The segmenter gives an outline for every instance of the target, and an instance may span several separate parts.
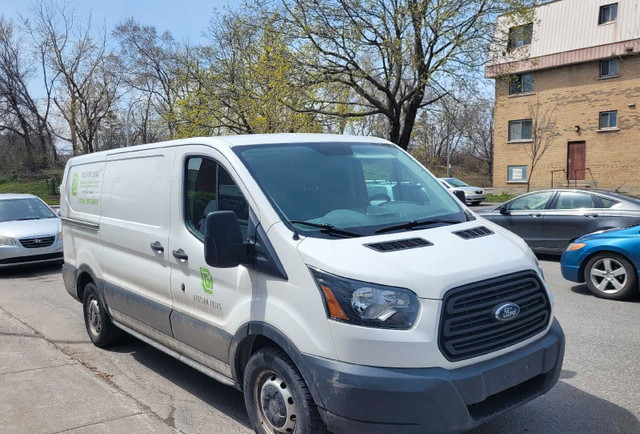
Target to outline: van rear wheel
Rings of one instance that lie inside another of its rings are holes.
[[[327,433],[326,427],[320,417],[318,410],[306,384],[294,363],[282,350],[274,348],[263,348],[255,353],[250,359],[245,370],[243,386],[245,404],[251,424],[257,434],[306,434]]]
[[[119,329],[113,324],[104,304],[98,294],[97,288],[94,283],[90,282],[85,287],[83,297],[83,310],[85,323],[87,331],[92,342],[98,347],[106,347],[115,344],[119,337]]]

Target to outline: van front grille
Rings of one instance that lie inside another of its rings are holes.
[[[52,245],[55,239],[55,236],[45,236],[41,237],[24,238],[19,240],[22,246],[26,248],[35,248],[48,247]]]
[[[449,361],[459,361],[497,351],[525,340],[543,331],[549,323],[551,312],[550,303],[543,285],[534,271],[525,271],[485,280],[455,288],[446,293],[443,300],[443,309],[439,334],[439,347]],[[520,310],[516,317],[507,321],[499,321],[495,315],[496,308],[506,303],[516,303]]]

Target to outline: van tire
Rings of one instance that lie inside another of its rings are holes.
[[[95,346],[102,348],[110,346],[116,343],[120,338],[119,330],[113,323],[107,311],[104,303],[99,295],[96,287],[93,282],[88,282],[84,289],[83,300],[83,311],[86,329],[91,340]]]
[[[247,364],[244,375],[243,387],[245,404],[251,425],[257,434],[285,434],[294,432],[298,434],[322,434],[327,433],[327,429],[319,414],[318,409],[305,382],[296,366],[283,350],[272,347],[267,347],[259,350],[251,357]],[[270,414],[273,420],[267,420]]]
[[[584,270],[584,279],[590,291],[597,297],[614,300],[622,300],[627,299],[638,293],[638,275],[634,267],[624,256],[611,252],[603,252],[592,257],[587,263]],[[616,282],[607,283],[605,279],[616,279]],[[603,277],[602,274],[608,272],[608,277]]]

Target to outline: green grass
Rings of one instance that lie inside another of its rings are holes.
[[[12,181],[0,182],[0,193],[26,193],[35,195],[41,198],[49,205],[59,205],[60,200],[60,196],[53,196],[49,195],[49,187],[45,179],[38,179],[40,180],[20,181]]]
[[[486,195],[486,202],[500,203],[505,202],[514,198],[516,196],[514,195],[504,193],[499,195],[495,195],[490,193]]]

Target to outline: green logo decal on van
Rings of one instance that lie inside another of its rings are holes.
[[[213,292],[213,282],[212,277],[209,270],[205,268],[201,267],[200,270],[202,282],[202,287],[205,293],[212,294]]]
[[[78,174],[76,173],[74,173],[72,177],[72,181],[71,190],[72,196],[77,196],[78,180]]]

